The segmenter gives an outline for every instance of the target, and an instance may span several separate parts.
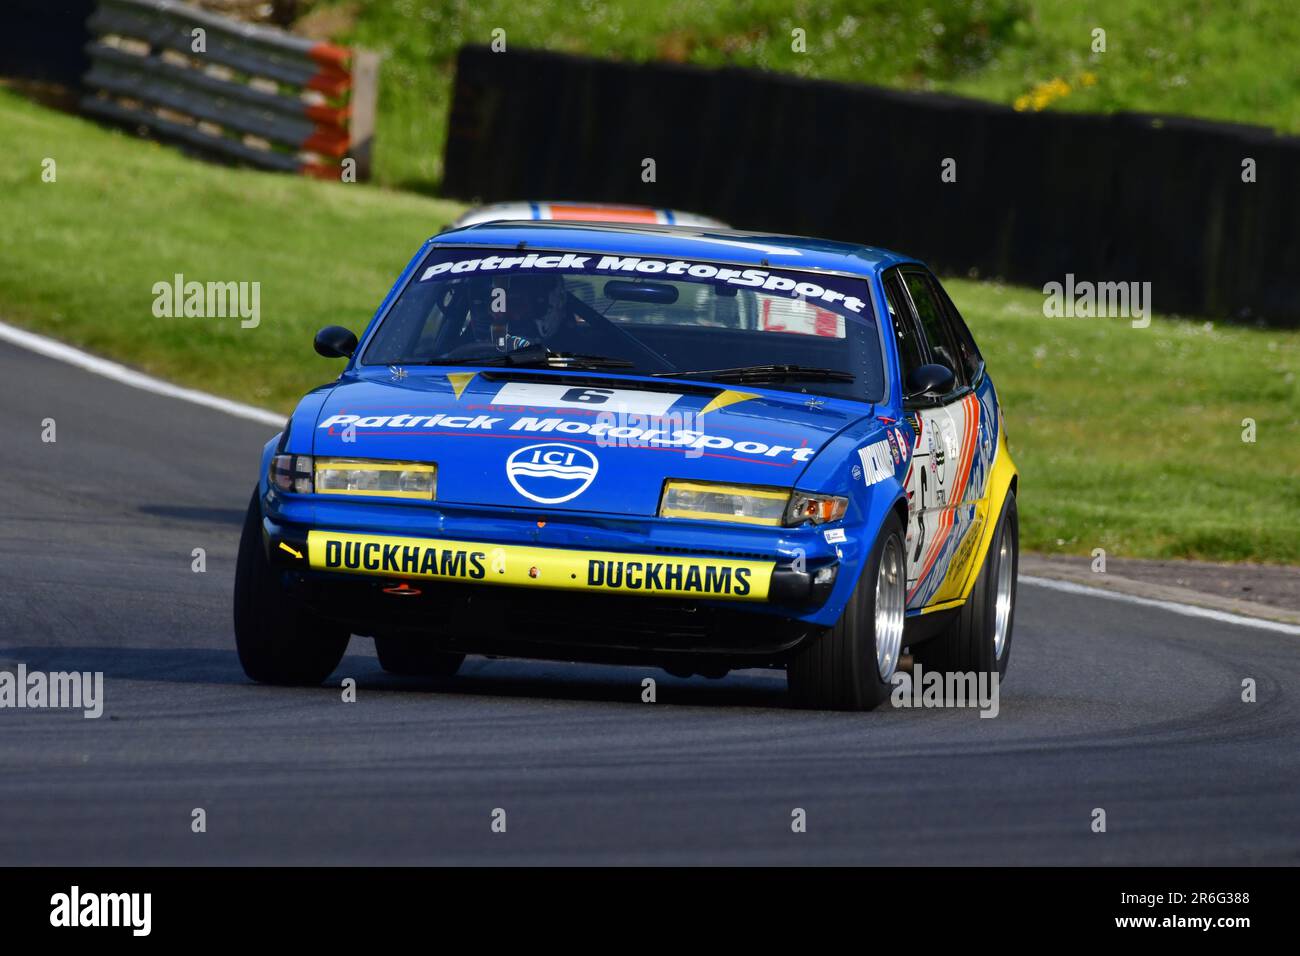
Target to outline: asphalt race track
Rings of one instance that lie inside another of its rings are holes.
[[[787,709],[780,672],[745,672],[715,682],[638,669],[470,659],[460,677],[439,683],[390,677],[379,669],[370,641],[358,638],[328,686],[316,689],[263,688],[245,679],[234,653],[230,608],[236,546],[262,443],[276,430],[122,385],[7,345],[0,345],[0,436],[5,484],[0,534],[0,659],[32,670],[104,672],[105,711],[97,721],[70,710],[0,709],[0,864],[219,863],[512,863],[1223,864],[1300,862],[1300,637],[1021,584],[1011,667],[995,720],[971,710],[883,710],[867,714],[810,713]],[[339,686],[346,676],[357,680],[358,702],[344,704]],[[658,680],[658,703],[640,702],[644,676]],[[1241,702],[1242,679],[1257,681],[1258,703]],[[807,833],[791,832],[792,809],[806,809]],[[56,419],[57,442],[41,442],[44,418]],[[191,832],[193,809],[206,810],[207,832]],[[506,810],[506,833],[491,832],[493,809]],[[1092,832],[1093,808],[1106,810],[1107,832]],[[206,573],[191,571],[194,548],[206,549]]]

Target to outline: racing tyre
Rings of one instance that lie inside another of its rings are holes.
[[[246,675],[257,682],[284,685],[317,685],[323,682],[341,662],[350,638],[349,631],[308,613],[285,591],[281,574],[270,565],[263,546],[260,503],[255,489],[246,517],[238,551],[234,598],[234,623],[238,656]]]
[[[787,664],[787,682],[795,705],[815,709],[870,710],[888,698],[902,647],[906,594],[906,572],[902,525],[896,515],[891,515],[884,523],[862,575],[838,622],[816,637]]]
[[[1018,514],[1014,492],[1008,491],[992,542],[970,596],[946,630],[913,648],[914,659],[926,670],[948,673],[958,672],[997,673],[1000,679],[1005,675],[1009,660],[1013,627],[1018,567]]]
[[[466,655],[437,650],[418,638],[379,636],[374,639],[380,666],[388,673],[405,676],[436,677],[451,677],[458,671]]]

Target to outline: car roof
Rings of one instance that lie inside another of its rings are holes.
[[[492,221],[507,221],[544,220],[620,222],[651,224],[681,224],[699,227],[730,228],[727,223],[695,213],[661,207],[627,204],[552,200],[548,201],[519,201],[497,202],[469,209],[446,228],[461,228]]]
[[[766,267],[838,272],[859,275],[875,273],[901,263],[919,261],[881,248],[830,240],[745,230],[682,226],[541,221],[499,221],[445,231],[429,240],[440,245],[481,245],[711,260]]]

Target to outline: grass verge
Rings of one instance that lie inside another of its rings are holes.
[[[323,360],[311,361],[310,336],[315,327],[336,322],[359,330],[419,244],[457,214],[457,204],[362,185],[315,182],[299,177],[226,168],[188,159],[172,149],[37,106],[0,89],[0,137],[16,156],[0,172],[0,316],[172,380],[270,407],[288,408],[299,394],[329,374]],[[160,319],[152,316],[154,282],[170,282],[176,273],[197,281],[259,281],[261,321],[256,329],[241,329],[239,319]],[[54,160],[55,182],[42,181],[42,161]]]

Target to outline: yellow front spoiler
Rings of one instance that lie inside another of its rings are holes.
[[[490,544],[460,541],[319,531],[308,533],[308,561],[313,569],[407,580],[454,580],[475,583],[581,591],[596,591],[740,601],[765,601],[768,595],[775,562],[687,557]]]

